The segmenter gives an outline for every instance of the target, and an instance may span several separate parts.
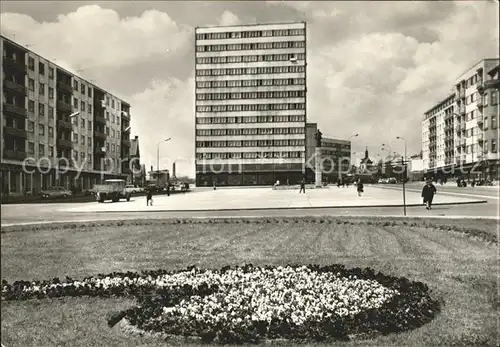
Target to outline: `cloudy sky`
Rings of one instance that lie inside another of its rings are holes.
[[[420,152],[421,114],[450,91],[454,80],[469,67],[484,58],[497,58],[499,50],[498,4],[492,1],[430,2],[292,2],[226,1],[216,2],[82,1],[8,1],[2,0],[0,21],[2,34],[30,47],[34,51],[79,74],[131,103],[133,135],[140,135],[141,155],[147,165],[156,164],[156,144],[163,138],[172,137],[172,141],[161,146],[161,160],[166,166],[178,157],[177,172],[193,175],[194,131],[193,94],[194,26],[295,21],[308,21],[308,121],[318,122],[324,136],[343,138],[359,133],[353,144],[353,151],[360,152],[368,145],[371,155],[382,154],[381,143],[389,143],[394,151],[403,152],[403,144],[394,137],[401,136],[407,139],[409,154]]]

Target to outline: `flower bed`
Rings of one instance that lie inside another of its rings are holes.
[[[138,331],[198,338],[207,342],[234,343],[257,342],[269,339],[287,339],[323,341],[329,339],[347,339],[356,335],[368,336],[378,333],[387,334],[416,328],[430,321],[440,311],[439,303],[430,298],[427,286],[420,282],[411,282],[407,279],[387,276],[367,268],[346,269],[341,265],[323,267],[315,266],[257,267],[246,265],[233,268],[227,267],[217,270],[202,270],[192,267],[182,271],[169,272],[164,270],[138,273],[116,273],[85,278],[79,282],[72,279],[35,282],[18,281],[12,284],[2,281],[2,300],[23,300],[35,298],[75,296],[131,296],[139,299],[139,306],[131,308],[113,316],[108,322],[112,326],[123,318]]]

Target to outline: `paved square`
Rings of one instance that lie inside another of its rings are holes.
[[[71,204],[63,206],[59,210],[79,212],[134,211],[144,211],[221,210],[256,209],[304,208],[347,207],[378,206],[402,206],[403,202],[402,192],[397,190],[379,188],[371,186],[366,186],[362,197],[358,197],[356,187],[342,188],[332,187],[321,189],[308,189],[305,194],[300,194],[298,190],[273,190],[269,188],[233,188],[229,189],[221,188],[215,190],[197,190],[184,194],[177,194],[169,196],[163,195],[153,196],[155,206],[146,206],[146,197],[133,197],[130,202],[122,201],[115,203],[110,202],[102,203],[92,202],[75,205]],[[463,203],[479,201],[471,199],[446,195],[438,195],[434,199],[435,204]],[[406,192],[406,201],[407,205],[423,205],[420,194],[415,192]]]

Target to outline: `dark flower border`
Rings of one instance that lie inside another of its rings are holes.
[[[428,286],[421,282],[413,282],[403,277],[388,276],[369,268],[358,268],[346,269],[344,265],[336,264],[330,266],[308,265],[309,270],[320,273],[329,272],[341,277],[376,281],[387,288],[397,290],[400,294],[393,297],[378,308],[368,310],[354,316],[326,318],[319,322],[307,322],[299,327],[291,322],[274,320],[270,321],[254,321],[244,326],[226,326],[216,323],[211,326],[194,321],[182,324],[173,319],[158,319],[163,313],[163,307],[177,305],[181,300],[193,295],[206,296],[218,290],[217,286],[202,285],[195,287],[186,284],[173,287],[138,286],[133,283],[105,289],[92,283],[92,279],[102,279],[107,277],[134,278],[152,277],[194,270],[193,266],[186,269],[173,271],[159,270],[154,271],[117,273],[87,277],[82,280],[85,284],[77,287],[73,285],[55,287],[44,292],[28,293],[22,291],[25,286],[71,283],[75,281],[67,276],[64,282],[57,278],[47,281],[37,281],[33,282],[19,281],[10,284],[3,280],[1,297],[4,301],[50,298],[89,296],[106,298],[123,296],[137,298],[139,302],[138,306],[114,314],[108,320],[108,325],[112,327],[125,318],[126,322],[140,331],[200,339],[204,342],[230,343],[234,344],[257,343],[266,340],[281,339],[306,341],[348,340],[356,336],[370,337],[412,330],[430,322],[440,311],[440,302],[431,298]],[[232,267],[227,266],[213,272],[223,273],[230,269],[239,269],[245,272],[253,271],[254,265],[248,265]],[[265,269],[273,269],[273,266],[264,266]],[[300,265],[288,265],[294,269]]]

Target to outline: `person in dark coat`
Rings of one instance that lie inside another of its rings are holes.
[[[428,180],[426,185],[423,187],[421,195],[423,199],[423,203],[426,204],[426,209],[430,210],[431,208],[432,210],[432,204],[433,198],[436,193],[436,189],[431,180]]]
[[[152,196],[153,194],[151,186],[149,189],[148,187],[147,194],[147,206],[153,206],[153,201]]]
[[[170,196],[170,183],[168,183],[167,182],[166,189],[167,196]]]
[[[360,179],[357,183],[357,188],[358,196],[361,197],[363,192],[364,192],[364,186],[361,180]]]
[[[300,189],[299,193],[305,193],[305,181],[304,179],[300,181]]]

